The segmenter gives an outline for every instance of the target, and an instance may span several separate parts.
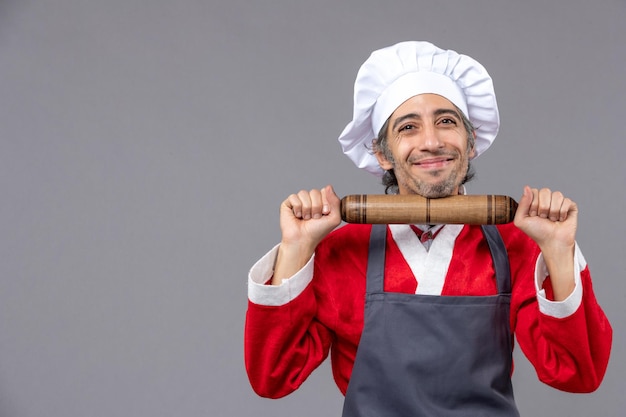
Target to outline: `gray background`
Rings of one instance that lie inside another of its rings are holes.
[[[340,195],[383,191],[375,178],[355,168],[341,152],[335,139],[351,117],[352,86],[358,67],[372,50],[403,40],[427,40],[475,57],[487,67],[494,78],[502,119],[501,132],[493,147],[476,161],[477,177],[469,186],[470,193],[508,194],[518,199],[525,184],[558,188],[579,203],[581,212],[578,240],[593,271],[596,293],[613,324],[615,333],[612,359],[603,386],[591,395],[564,394],[540,384],[525,359],[517,353],[514,381],[520,409],[525,416],[621,416],[626,404],[622,379],[626,371],[624,209],[626,6],[625,0],[548,2],[544,0],[416,1],[322,0],[318,1],[86,0],[0,0],[0,417],[221,416],[339,416],[342,399],[331,378],[329,366],[324,364],[295,394],[277,401],[258,398],[249,387],[243,366],[242,334],[246,304],[246,275],[250,266],[279,240],[277,206],[291,192],[332,183]]]

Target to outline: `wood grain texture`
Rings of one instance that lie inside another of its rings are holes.
[[[346,195],[341,201],[341,216],[344,221],[350,223],[385,224],[496,224],[508,223],[513,221],[518,203],[510,197],[501,195],[463,195],[432,199],[416,195]]]

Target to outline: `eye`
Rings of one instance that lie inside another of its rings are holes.
[[[409,131],[415,129],[415,126],[412,124],[406,124],[399,127],[398,132],[399,133]]]
[[[456,125],[457,123],[455,119],[451,118],[444,118],[440,120],[440,123],[447,125]]]

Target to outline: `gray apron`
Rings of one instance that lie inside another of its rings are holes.
[[[343,417],[404,417],[423,416],[428,417],[451,416],[519,416],[514,401],[511,382],[512,350],[512,337],[509,327],[510,293],[511,289],[509,264],[505,246],[495,226],[482,226],[491,252],[499,294],[491,296],[439,296],[384,292],[383,287],[387,225],[372,225],[368,261],[364,326],[344,403]]]

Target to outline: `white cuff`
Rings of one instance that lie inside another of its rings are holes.
[[[574,271],[575,287],[571,294],[563,301],[551,301],[546,298],[545,290],[542,289],[543,283],[549,274],[542,254],[540,254],[536,262],[535,271],[535,283],[537,294],[539,309],[543,314],[557,318],[564,318],[570,316],[577,310],[581,303],[583,293],[580,272],[586,268],[587,264],[577,244],[575,245]]]
[[[254,264],[249,273],[248,282],[248,297],[251,302],[255,304],[269,306],[280,306],[286,304],[294,299],[301,294],[311,281],[313,276],[313,264],[314,254],[304,267],[291,277],[287,279],[283,279],[281,285],[265,285],[269,281],[273,274],[274,263],[278,252],[279,245],[277,245],[258,261]]]

